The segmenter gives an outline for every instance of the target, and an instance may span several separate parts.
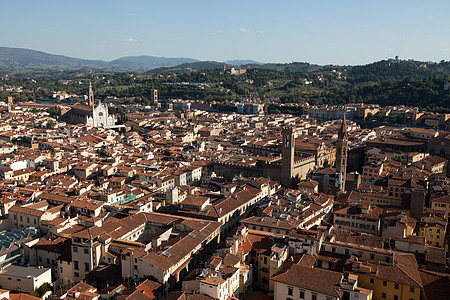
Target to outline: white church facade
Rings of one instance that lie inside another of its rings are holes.
[[[115,119],[113,115],[109,115],[108,111],[108,107],[104,104],[100,103],[97,106],[92,109],[92,116],[88,116],[86,121],[86,125],[88,126],[95,127],[105,127],[103,128],[111,127],[115,126]]]

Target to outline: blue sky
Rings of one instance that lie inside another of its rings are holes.
[[[21,0],[5,1],[1,1],[0,23],[0,46],[27,48],[79,58],[111,60],[124,56],[139,55],[149,55],[171,57],[188,57],[204,60],[224,61],[231,59],[252,59],[263,62],[282,62],[303,61],[320,64],[364,64],[397,56],[403,59],[413,59],[427,61],[450,60],[450,0],[433,1],[362,0],[348,1],[302,0],[292,1],[240,0],[206,1],[184,0],[148,1],[80,0],[73,1]]]

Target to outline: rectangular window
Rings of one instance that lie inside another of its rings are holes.
[[[386,296],[386,293],[383,292],[382,294],[382,298],[384,298],[385,300]]]
[[[416,292],[415,291],[414,287],[410,287],[410,292],[412,293]]]
[[[304,299],[305,295],[304,291],[300,291],[299,299],[300,297],[300,299]]]
[[[374,284],[374,278],[370,278],[370,283],[373,284]]]
[[[312,300],[317,300],[317,294],[312,294]]]
[[[78,248],[74,246],[73,248],[73,252],[78,252]]]
[[[84,253],[87,254],[88,254],[89,250],[88,252],[88,249],[84,249]]]
[[[291,296],[293,295],[293,288],[289,287],[288,288],[288,295]]]
[[[88,263],[87,263],[85,263],[85,271],[88,272],[89,272],[89,268],[90,270],[89,265]]]
[[[395,287],[394,285],[395,289],[399,289],[399,284],[397,283],[395,283]]]
[[[74,268],[75,270],[79,270],[79,266],[78,261],[74,261]]]
[[[387,286],[387,282],[385,281],[383,281],[383,286]]]
[[[74,273],[75,277],[79,277],[79,273],[77,272]]]

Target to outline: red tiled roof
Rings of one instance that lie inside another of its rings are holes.
[[[339,285],[343,279],[343,274],[341,273],[319,268],[312,268],[301,265],[292,265],[292,267],[286,272],[272,277],[271,279],[274,281],[301,288],[302,289],[311,291],[334,297],[339,298],[342,296],[339,290]]]

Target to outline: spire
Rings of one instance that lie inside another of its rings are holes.
[[[343,118],[340,129],[338,135],[338,139],[343,140],[341,139],[347,138],[348,134],[347,131],[346,116],[345,109],[343,112]]]
[[[94,96],[91,82],[89,82],[89,89],[88,104],[89,106],[94,107]]]
[[[345,190],[346,173],[347,163],[348,139],[347,125],[346,121],[345,110],[344,111],[343,118],[341,126],[338,134],[336,160],[336,166],[337,178],[335,184],[338,193],[343,193]]]

